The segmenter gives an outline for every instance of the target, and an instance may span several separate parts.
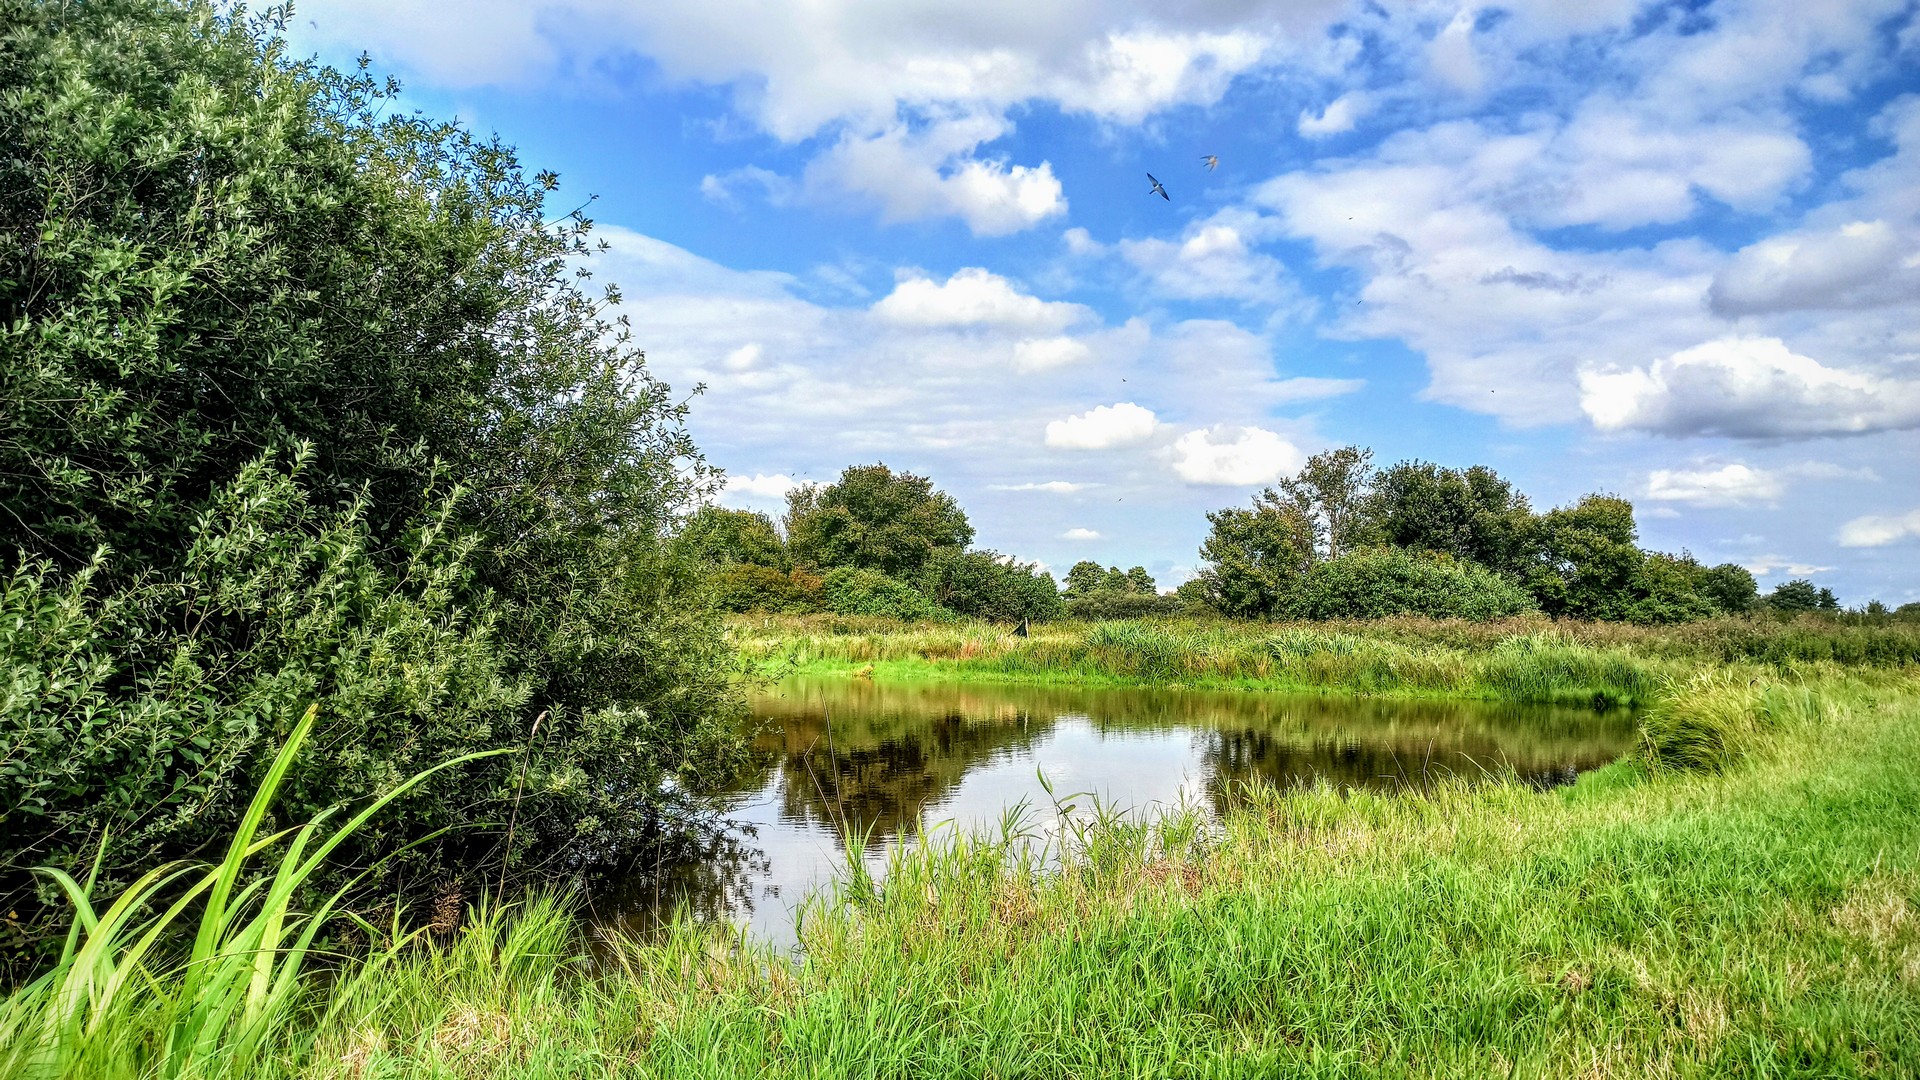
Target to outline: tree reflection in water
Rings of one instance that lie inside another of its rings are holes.
[[[945,820],[964,828],[985,828],[1018,798],[1046,806],[1036,768],[1075,790],[1096,790],[1112,804],[1135,808],[1197,796],[1219,812],[1245,783],[1291,785],[1326,782],[1340,789],[1414,790],[1443,777],[1511,774],[1534,786],[1553,786],[1620,755],[1632,741],[1631,717],[1580,709],[1471,702],[1142,689],[1101,689],[932,683],[880,685],[861,679],[795,679],[755,699],[757,771],[733,793],[730,827],[707,829],[662,851],[659,862],[597,897],[595,906],[625,928],[643,928],[677,907],[696,919],[743,921],[762,937],[791,942],[791,905],[831,880],[844,859],[843,829],[864,837],[875,868],[888,850]]]

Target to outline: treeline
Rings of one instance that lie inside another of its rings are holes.
[[[1367,448],[1344,447],[1313,456],[1299,472],[1254,496],[1251,506],[1214,511],[1196,577],[1165,595],[1142,566],[1125,571],[1084,560],[1067,571],[1062,590],[1035,564],[967,546],[975,534],[963,510],[926,478],[874,465],[848,468],[835,483],[795,489],[779,524],[766,514],[709,507],[696,516],[679,540],[691,557],[707,566],[721,605],[731,611],[828,612],[920,619],[967,616],[1007,621],[1210,613],[1242,618],[1322,620],[1414,615],[1484,620],[1538,611],[1554,617],[1653,624],[1759,612],[1840,612],[1834,593],[1802,578],[1782,583],[1763,597],[1751,572],[1735,564],[1705,565],[1691,556],[1642,549],[1631,502],[1612,494],[1590,494],[1567,506],[1536,513],[1527,497],[1489,467],[1451,469],[1416,459],[1377,469]],[[1892,613],[1875,601],[1858,614],[1920,617],[1920,604]]]
[[[1611,494],[1589,494],[1570,506],[1538,512],[1512,484],[1484,465],[1458,471],[1415,459],[1375,470],[1370,450],[1347,446],[1316,455],[1295,475],[1258,494],[1250,507],[1224,509],[1207,515],[1212,528],[1201,550],[1204,567],[1184,591],[1217,611],[1236,616],[1305,618],[1356,617],[1407,613],[1445,617],[1490,618],[1537,610],[1556,617],[1660,624],[1752,611],[1760,600],[1753,575],[1735,564],[1705,566],[1690,556],[1642,550],[1631,502]]]
[[[877,464],[847,468],[834,483],[797,488],[790,494],[780,530],[767,514],[709,506],[697,513],[679,534],[677,550],[707,567],[718,604],[726,610],[887,616],[913,620],[966,616],[1000,621],[1041,620],[1059,617],[1066,609],[1053,577],[1036,566],[990,550],[969,549],[975,531],[953,497],[934,488],[930,479]]]
[[[274,811],[282,823],[391,789],[417,771],[471,750],[512,751],[441,773],[364,831],[347,862],[408,853],[382,867],[428,886],[506,860],[611,858],[651,834],[687,791],[733,759],[740,695],[717,616],[701,601],[701,577],[665,540],[713,482],[685,431],[682,399],[653,378],[606,306],[617,297],[585,291],[575,272],[591,253],[588,220],[546,206],[556,178],[523,171],[510,147],[395,106],[391,84],[286,58],[276,25],[220,3],[113,0],[76,4],[0,0],[0,469],[0,907],[0,951],[53,895],[27,869],[49,863],[110,888],[164,858],[203,851],[227,835],[275,748],[312,704],[319,725]],[[513,815],[515,851],[501,851],[498,824]]]

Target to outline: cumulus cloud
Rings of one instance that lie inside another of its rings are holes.
[[[1066,203],[1050,165],[920,147],[906,123],[962,116],[999,123],[1024,103],[1042,102],[1107,123],[1136,124],[1176,106],[1216,103],[1238,76],[1270,63],[1281,46],[1316,32],[1342,8],[1342,0],[1306,0],[1252,12],[1237,4],[1195,4],[1171,10],[1153,0],[1127,0],[1091,5],[957,5],[940,0],[907,0],[875,6],[868,0],[843,0],[769,5],[756,0],[711,0],[702,4],[632,3],[620,0],[472,0],[455,17],[430,0],[311,0],[300,7],[302,42],[370,50],[445,88],[556,78],[590,79],[634,55],[646,56],[669,83],[731,88],[737,114],[775,138],[794,144],[837,129],[842,135],[808,171],[809,187],[833,187],[877,204],[890,220],[957,214],[980,236],[1010,233],[1062,212]],[[722,176],[709,188],[720,198],[728,188]]]
[[[1134,403],[1128,402],[1096,407],[1088,412],[1049,422],[1045,430],[1045,442],[1049,447],[1084,450],[1106,449],[1140,443],[1150,438],[1158,427],[1158,420],[1153,412]]]
[[[1088,541],[1100,539],[1101,535],[1098,531],[1082,527],[1076,527],[1067,530],[1060,535],[1062,539],[1073,541]]]
[[[1245,486],[1268,484],[1299,469],[1305,462],[1305,453],[1277,433],[1255,427],[1231,428],[1223,426],[1187,432],[1174,442],[1171,451],[1174,472],[1186,483],[1200,485]]]
[[[1920,387],[1828,366],[1790,351],[1779,338],[1735,337],[1706,342],[1638,368],[1584,371],[1580,374],[1581,406],[1600,430],[1637,429],[1671,436],[1720,435],[1742,438],[1773,438],[1852,434],[1920,426]]]
[[[1301,111],[1296,127],[1299,134],[1307,138],[1322,138],[1351,131],[1357,123],[1371,108],[1371,97],[1363,91],[1351,91],[1340,96],[1330,103],[1317,115],[1308,110]]]
[[[727,476],[722,494],[722,500],[740,503],[765,502],[784,502],[787,494],[802,484],[791,476],[779,474],[757,474],[747,475],[736,474]]]
[[[1803,578],[1833,570],[1833,566],[1819,565],[1779,554],[1767,554],[1748,557],[1740,561],[1740,565],[1758,578],[1767,578],[1776,575],[1793,578]]]
[[[1849,520],[1841,527],[1837,539],[1840,545],[1846,547],[1879,547],[1910,539],[1920,539],[1920,507],[1904,514],[1890,515],[1866,515]]]
[[[1042,300],[1015,287],[1010,281],[982,268],[965,268],[954,273],[944,283],[918,276],[901,279],[891,293],[873,305],[873,313],[892,323],[929,328],[984,327],[1033,333],[1058,331],[1086,317],[1086,309],[1075,304]],[[1034,345],[1029,358],[1058,358],[1068,349],[1058,343]]]
[[[1055,494],[1069,494],[1101,485],[1090,483],[1081,483],[1062,481],[1050,481],[1046,482],[1032,482],[1016,484],[1000,484],[988,485],[990,490],[1017,492],[1043,492]]]
[[[1153,238],[1121,241],[1118,246],[1123,258],[1144,274],[1156,295],[1184,299],[1231,299],[1251,303],[1272,303],[1284,297],[1288,290],[1279,260],[1251,249],[1248,236],[1264,229],[1259,217],[1241,212],[1228,212],[1190,228],[1179,242]]]
[[[1715,277],[1709,296],[1714,312],[1734,316],[1785,311],[1856,308],[1920,301],[1920,246],[1910,238],[1904,241],[1886,221],[1855,221],[1833,229],[1793,233],[1770,238],[1740,250]]]
[[[1659,501],[1685,503],[1700,506],[1737,506],[1755,503],[1769,503],[1778,499],[1785,490],[1785,484],[1779,475],[1738,462],[1718,466],[1689,469],[1656,469],[1650,473],[1646,488],[1647,497]]]
[[[1086,343],[1070,337],[1060,336],[1047,338],[1021,340],[1014,345],[1013,364],[1016,370],[1027,372],[1045,371],[1079,363],[1091,358],[1092,350]]]
[[[1477,13],[1468,7],[1459,11],[1434,39],[1428,50],[1429,68],[1440,81],[1460,91],[1474,93],[1480,90],[1484,82],[1484,75],[1472,39]]]
[[[878,205],[884,222],[903,222],[938,216],[960,216],[976,236],[999,236],[1021,231],[1068,211],[1062,186],[1047,161],[1031,166],[973,156],[981,144],[1005,133],[1011,126],[990,117],[972,117],[939,122],[916,134],[900,123],[874,133],[848,133],[807,167],[804,186],[817,201],[838,192]]]

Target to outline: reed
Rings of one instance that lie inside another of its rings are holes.
[[[292,904],[337,847],[377,813],[439,771],[491,754],[464,755],[418,774],[330,828],[331,810],[301,826],[260,836],[274,798],[313,728],[318,709],[310,707],[288,737],[260,783],[220,862],[210,867],[171,862],[150,870],[103,908],[95,904],[93,875],[83,884],[56,868],[39,871],[55,882],[73,907],[73,925],[62,952],[51,968],[9,996],[0,1015],[0,1075],[25,1078],[86,1076],[191,1077],[250,1076],[265,1068],[264,1055],[291,1028],[295,1008],[312,990],[303,977],[318,934],[331,920],[351,881],[324,897],[311,913],[295,912]],[[335,1001],[349,1000],[355,983],[375,975],[405,941],[404,935],[385,950],[363,957],[335,990]],[[253,872],[258,858],[278,848],[280,854],[263,875]]]

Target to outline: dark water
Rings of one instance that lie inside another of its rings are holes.
[[[1326,781],[1342,789],[1409,790],[1453,774],[1474,777],[1507,771],[1544,788],[1619,757],[1633,737],[1629,714],[1547,706],[1143,689],[1099,689],[961,684],[878,685],[861,679],[793,679],[754,699],[760,769],[730,799],[727,827],[660,865],[643,867],[593,900],[602,922],[641,931],[678,907],[701,919],[731,921],[766,941],[791,943],[794,906],[846,866],[839,823],[870,838],[866,861],[877,871],[891,848],[950,822],[961,830],[993,827],[1004,809],[1022,801],[1043,809],[1052,805],[1036,773],[1043,773],[1057,794],[1091,792],[1108,804],[1137,811],[1186,803],[1220,811],[1244,782],[1285,785]]]

